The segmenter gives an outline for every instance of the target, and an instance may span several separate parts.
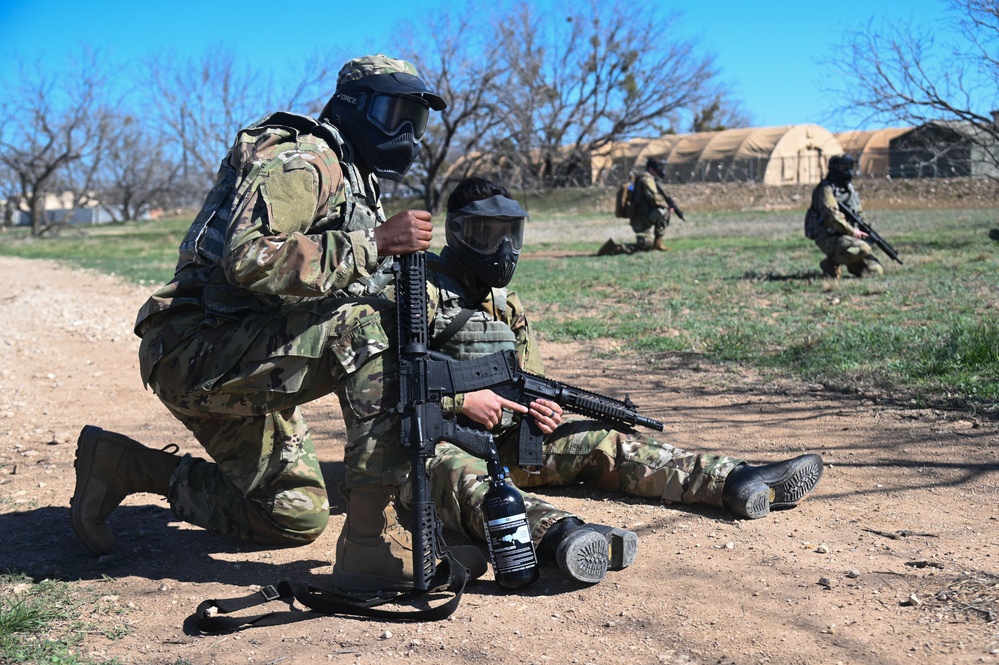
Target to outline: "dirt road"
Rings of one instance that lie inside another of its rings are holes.
[[[999,425],[970,415],[892,408],[869,397],[831,394],[819,386],[766,383],[746,372],[708,367],[682,359],[621,356],[612,362],[592,361],[585,345],[544,345],[553,377],[609,394],[629,393],[647,414],[667,421],[666,440],[683,448],[724,452],[762,463],[809,451],[822,454],[828,466],[814,495],[796,509],[747,523],[710,508],[659,504],[597,493],[582,487],[548,492],[559,503],[590,521],[622,525],[641,534],[637,562],[593,587],[573,585],[550,566],[526,593],[506,593],[487,577],[471,586],[457,612],[447,621],[419,625],[327,618],[221,636],[198,636],[188,620],[200,600],[242,595],[250,586],[290,578],[322,585],[328,575],[345,505],[335,498],[329,530],[309,547],[275,550],[241,545],[175,521],[162,500],[146,495],[130,496],[110,521],[118,539],[115,553],[97,560],[76,541],[68,520],[76,434],[88,423],[123,432],[155,447],[177,442],[183,451],[197,453],[197,446],[139,381],[132,318],[151,288],[124,285],[111,278],[47,264],[0,257],[0,567],[95,587],[116,610],[107,619],[127,628],[122,636],[86,635],[81,652],[95,658],[117,658],[124,663],[380,663],[402,661],[436,663],[873,663],[999,663]],[[343,429],[335,402],[321,402],[306,408],[331,487],[342,477]]]

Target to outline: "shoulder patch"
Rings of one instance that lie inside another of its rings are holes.
[[[284,160],[283,168],[274,170],[263,178],[260,186],[261,196],[265,203],[268,217],[268,226],[273,233],[291,234],[295,232],[305,232],[311,225],[316,215],[317,193],[318,184],[315,172],[303,158]]]

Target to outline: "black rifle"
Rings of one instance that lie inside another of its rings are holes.
[[[684,214],[675,201],[663,188],[659,182],[655,180],[656,187],[659,192],[664,198],[671,209],[676,212],[677,217],[683,221],[685,221]]]
[[[677,217],[683,221],[686,221],[683,213],[672,197],[664,193],[664,196],[670,208],[676,212]]]
[[[458,361],[443,354],[429,351],[425,253],[400,256],[396,262],[396,299],[398,323],[399,373],[399,404],[401,444],[410,450],[413,519],[414,585],[415,590],[426,590],[434,574],[441,545],[437,538],[439,532],[426,472],[426,461],[434,456],[437,443],[447,441],[486,461],[490,476],[503,478],[493,435],[481,429],[461,426],[453,419],[444,416],[440,403],[442,397],[489,388],[501,396],[527,406],[536,399],[543,398],[556,402],[565,409],[628,431],[637,425],[662,431],[665,423],[638,415],[636,406],[627,397],[622,401],[573,387],[520,370],[515,350],[505,350],[471,360]],[[525,414],[520,420],[518,462],[523,467],[541,466],[544,435],[533,418]]]
[[[839,208],[858,229],[868,235],[870,241],[882,250],[887,256],[900,264],[903,264],[895,249],[886,241],[868,224],[857,214],[841,202],[838,202]]]
[[[541,398],[555,402],[568,411],[610,424],[618,429],[629,432],[637,425],[663,432],[664,423],[638,414],[637,407],[626,394],[623,401],[594,393],[517,369],[513,380],[491,388],[496,394],[528,407],[533,400]],[[544,436],[533,417],[526,414],[520,418],[519,433],[518,462],[521,467],[541,466],[542,462],[542,447]]]
[[[425,462],[434,456],[436,444],[444,439],[487,461],[490,475],[502,473],[493,436],[487,431],[460,426],[455,420],[444,416],[440,403],[442,397],[486,388],[513,378],[507,360],[491,356],[469,361],[455,361],[449,358],[432,357],[428,350],[428,325],[425,254],[421,252],[399,257],[396,262],[396,294],[399,362],[399,404],[401,444],[410,450],[413,527],[414,589],[425,592],[430,586],[443,545],[430,491]]]

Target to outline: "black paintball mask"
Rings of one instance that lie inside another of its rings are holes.
[[[856,162],[854,158],[848,155],[831,157],[828,164],[829,168],[829,179],[841,186],[845,186],[851,182],[855,174],[855,168]]]
[[[515,200],[499,195],[485,199],[474,201],[455,211],[448,211],[446,219],[446,235],[447,245],[461,265],[482,283],[492,288],[505,287],[512,279],[523,243],[524,228],[528,215]]]
[[[404,72],[395,72],[370,76],[340,85],[319,116],[335,124],[364,163],[379,177],[398,182],[416,159],[427,125],[430,110],[439,111],[447,107],[444,100],[429,89],[419,77]]]
[[[646,160],[646,169],[653,173],[661,179],[665,178],[665,169],[662,163],[651,157]]]

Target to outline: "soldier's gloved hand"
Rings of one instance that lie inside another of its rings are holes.
[[[430,212],[421,210],[407,210],[394,215],[379,226],[373,229],[379,257],[408,254],[429,249],[433,231],[433,226]]]

